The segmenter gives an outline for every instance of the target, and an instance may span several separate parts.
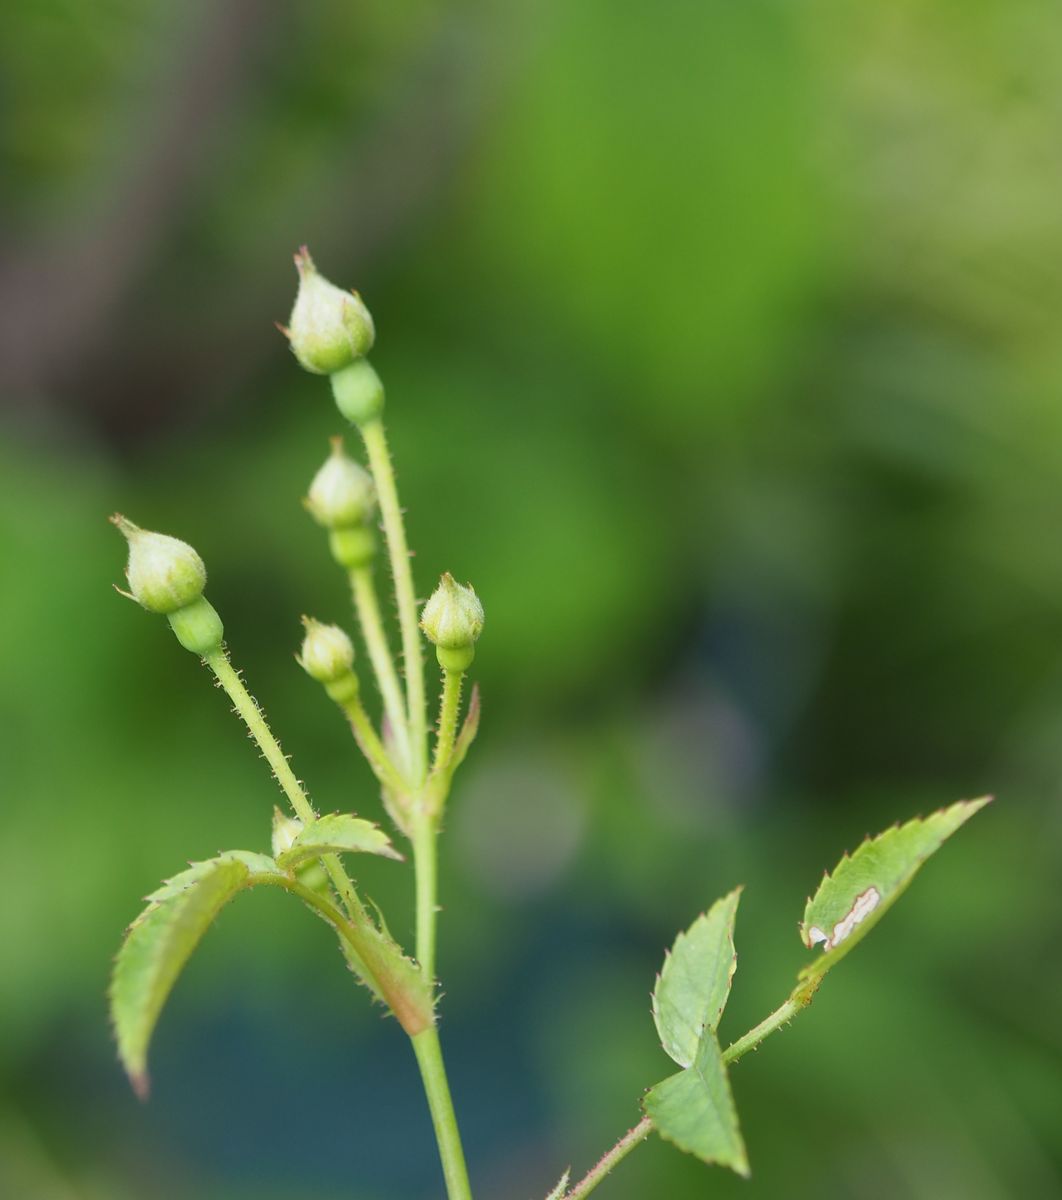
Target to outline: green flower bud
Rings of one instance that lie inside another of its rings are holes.
[[[167,618],[173,631],[184,648],[203,658],[222,650],[224,630],[220,616],[204,596],[171,614]]]
[[[337,682],[352,673],[354,658],[354,647],[348,635],[338,626],[326,625],[311,618],[303,617],[303,621],[306,631],[298,662],[311,677],[323,684]]]
[[[313,479],[304,505],[317,522],[325,528],[334,529],[362,525],[369,519],[375,502],[375,491],[371,475],[345,453],[342,438],[337,437],[332,440],[332,454]]]
[[[436,646],[438,662],[446,670],[466,670],[473,660],[475,643],[481,634],[484,622],[483,607],[472,587],[459,585],[447,572],[423,609],[420,625],[429,640]]]
[[[143,530],[119,514],[109,518],[126,538],[129,546],[129,555],[126,573],[132,597],[146,609],[159,614],[173,613],[198,600],[202,595],[206,581],[205,565],[197,552],[187,543],[163,534]]]
[[[275,858],[290,849],[295,839],[302,830],[303,822],[297,818],[285,814],[278,807],[274,807],[272,830],[272,851]]]
[[[355,425],[362,425],[379,416],[383,409],[385,394],[381,380],[369,362],[363,358],[351,365],[331,375],[331,383],[336,406],[342,415]]]
[[[298,292],[286,332],[293,351],[301,366],[314,374],[330,374],[347,367],[369,351],[373,345],[375,333],[371,315],[356,292],[346,292],[332,284],[318,273],[306,247],[302,247],[294,257],[300,280]]]

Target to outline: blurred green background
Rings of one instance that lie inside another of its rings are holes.
[[[0,619],[0,1195],[17,1200],[426,1200],[442,1190],[409,1048],[354,989],[324,928],[275,894],[240,900],[204,942],[160,1024],[149,1105],[134,1101],[116,1065],[103,1002],[110,957],[141,896],[190,858],[266,845],[274,786],[222,699],[162,623],[115,596],[124,547],[103,518],[115,508],[200,548],[234,653],[321,808],[377,812],[372,785],[337,714],[293,663],[301,612],[346,621],[346,589],[298,501],[340,424],[322,382],[300,372],[270,323],[286,317],[295,288],[290,252],[306,240],[327,276],[360,288],[377,318],[380,369],[422,595],[443,568],[475,582],[489,616],[476,667],[486,704],[481,737],[459,783],[443,850],[443,1033],[473,1175],[484,1197],[542,1197],[569,1161],[580,1174],[638,1115],[638,1095],[670,1069],[655,1040],[647,999],[665,944],[711,900],[743,881],[738,974],[722,1033],[735,1037],[782,1000],[806,955],[795,933],[805,897],[843,849],[897,819],[991,790],[999,800],[949,845],[866,946],[830,978],[810,1012],[733,1073],[754,1175],[748,1185],[652,1141],[601,1187],[602,1197],[1024,1198],[1062,1195],[1062,808],[1062,13],[1052,0],[729,0],[258,4],[250,0],[16,0],[0,9]],[[370,862],[361,877],[408,942],[411,882],[403,868]]]

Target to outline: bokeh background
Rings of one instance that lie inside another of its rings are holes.
[[[286,316],[294,291],[291,251],[306,240],[328,276],[361,289],[379,324],[377,352],[422,594],[443,568],[475,582],[489,614],[476,668],[486,703],[482,733],[456,794],[443,851],[443,1033],[473,1175],[484,1197],[542,1197],[568,1162],[580,1173],[638,1117],[638,1095],[670,1069],[655,1040],[647,999],[664,947],[707,903],[742,881],[738,974],[722,1033],[735,1037],[782,1000],[806,955],[795,933],[805,897],[843,849],[894,820],[988,791],[999,798],[934,861],[872,939],[831,977],[808,1014],[733,1073],[754,1173],[747,1184],[651,1141],[600,1189],[608,1197],[1030,1198],[1062,1193],[1060,818],[1062,754],[1062,14],[1052,0],[724,0],[266,4],[244,0],[15,0],[0,10],[0,571],[0,1194],[13,1200],[426,1200],[441,1193],[426,1114],[405,1040],[353,987],[325,929],[279,895],[244,897],[218,922],[176,990],[153,1049],[155,1095],[141,1107],[117,1070],[103,999],[110,959],[140,896],[190,858],[267,844],[274,784],[203,672],[156,620],[116,596],[124,548],[104,519],[113,509],[192,541],[205,556],[232,650],[321,807],[376,813],[372,785],[336,712],[293,663],[301,612],[346,621],[345,586],[298,501],[340,424],[323,383],[300,372],[271,323]],[[393,863],[367,864],[361,878],[407,940],[410,877]]]

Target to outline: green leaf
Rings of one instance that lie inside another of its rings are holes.
[[[693,1064],[703,1032],[716,1030],[728,998],[736,964],[733,930],[740,888],[719,900],[684,932],[679,934],[661,969],[652,998],[653,1016],[664,1051],[683,1068]]]
[[[749,1175],[748,1161],[726,1070],[714,1032],[706,1031],[701,1038],[693,1065],[666,1079],[649,1090],[643,1099],[643,1108],[659,1134],[685,1152],[693,1154],[705,1161],[728,1167],[744,1177]]]
[[[940,847],[946,839],[992,799],[985,797],[976,800],[959,802],[924,818],[916,818],[865,841],[851,856],[845,855],[832,873],[825,876],[814,896],[807,902],[800,936],[809,948],[822,942],[825,953],[802,970],[795,998],[808,999],[826,972],[865,936],[909,884],[924,861]]]
[[[323,816],[306,824],[294,839],[291,846],[277,857],[277,865],[284,870],[290,870],[309,860],[331,853],[361,852],[375,854],[402,860],[402,856],[393,846],[387,834],[371,822],[346,814],[333,814]]]
[[[236,851],[193,865],[164,884],[147,898],[148,905],[131,925],[117,957],[110,987],[110,1007],[121,1059],[136,1092],[143,1097],[149,1088],[145,1062],[149,1043],[162,1008],[182,968],[220,910],[238,891],[265,876],[278,877],[276,866],[267,856]]]

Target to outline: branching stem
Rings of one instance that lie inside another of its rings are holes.
[[[206,656],[205,661],[232,702],[235,709],[272,769],[295,814],[304,822],[313,821],[317,815],[304,789],[296,777],[278,742],[272,733],[258,704],[250,694],[237,671],[233,667],[225,650]],[[369,924],[369,917],[337,855],[324,855],[321,860],[351,919],[365,925]]]
[[[647,1138],[653,1127],[651,1119],[646,1116],[614,1145],[579,1183],[565,1193],[563,1200],[581,1200],[595,1190],[599,1183],[637,1146]],[[770,1035],[788,1023],[805,1005],[790,998],[765,1019],[728,1047],[722,1054],[723,1062],[729,1064],[735,1062],[755,1048]]]
[[[349,577],[356,613],[390,727],[399,758],[407,771],[412,766],[407,712],[397,672],[384,629],[371,567],[365,566],[350,570]]]
[[[376,488],[391,565],[400,625],[408,704],[408,722],[414,780],[423,781],[427,763],[427,737],[423,655],[418,624],[417,608],[408,547],[391,458],[382,421],[376,417],[360,426]]]

